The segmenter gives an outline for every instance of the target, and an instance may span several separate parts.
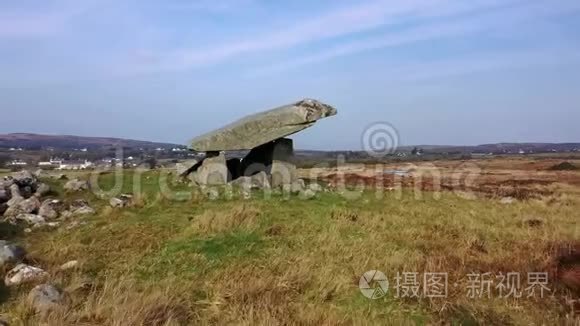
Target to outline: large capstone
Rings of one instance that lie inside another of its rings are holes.
[[[235,122],[222,128],[197,137],[191,141],[191,149],[202,152],[242,150],[250,150],[263,144],[291,135],[314,125],[316,121],[326,117],[332,116],[337,113],[336,109],[331,106],[312,99],[306,99],[301,101],[249,116]]]

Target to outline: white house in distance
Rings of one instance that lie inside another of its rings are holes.
[[[20,160],[14,160],[9,163],[6,165],[13,167],[24,167],[28,165],[28,163]]]
[[[61,161],[60,166],[55,169],[59,170],[84,170],[89,169],[94,167],[94,164],[87,160],[83,160],[85,161]]]
[[[89,169],[94,167],[93,163],[87,160],[81,161],[53,159],[49,161],[45,162],[39,162],[38,165],[41,168],[49,168],[59,170],[84,170]]]

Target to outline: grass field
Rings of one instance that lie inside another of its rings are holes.
[[[152,171],[142,175],[135,207],[114,211],[101,197],[92,194],[66,195],[67,200],[86,197],[99,213],[84,219],[87,223],[71,229],[64,226],[56,230],[36,231],[25,235],[18,229],[4,225],[1,238],[23,243],[29,252],[29,259],[51,273],[51,281],[70,291],[72,303],[66,311],[52,315],[48,322],[54,325],[138,325],[241,324],[245,325],[378,324],[529,325],[575,323],[565,299],[572,295],[553,274],[553,261],[557,251],[577,245],[580,235],[578,226],[580,207],[579,188],[569,184],[551,184],[552,195],[504,205],[496,198],[465,199],[451,192],[442,192],[439,198],[427,192],[418,200],[412,191],[406,189],[399,195],[387,193],[380,199],[369,189],[355,199],[347,199],[338,192],[326,192],[311,200],[275,195],[268,198],[257,192],[251,200],[229,199],[209,200],[198,194],[191,195],[184,185],[176,186],[174,198],[167,198],[159,193],[159,172]],[[510,272],[521,273],[523,292],[529,272],[549,272],[551,295],[504,299],[494,292],[489,296],[469,298],[470,274],[489,273],[493,276]],[[442,299],[423,296],[399,297],[394,289],[396,273],[417,273],[421,284],[424,273],[446,273],[448,278],[447,296]],[[29,287],[3,290],[1,310],[14,324],[33,325],[39,321],[24,303]],[[359,289],[359,281],[364,272],[377,269],[385,273],[392,286],[385,296],[376,300],[366,299]],[[134,193],[135,174],[130,172],[123,177],[122,192]],[[113,187],[114,174],[100,175],[99,184],[104,191]],[[80,260],[78,270],[59,272],[57,267],[70,260]],[[50,180],[52,186],[63,196],[62,184]]]

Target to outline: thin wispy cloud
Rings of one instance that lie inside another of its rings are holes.
[[[409,0],[405,1],[377,0],[333,3],[325,2],[318,6],[304,6],[304,11],[294,15],[287,15],[266,6],[260,0],[194,1],[173,0],[160,3],[131,0],[120,2],[110,0],[96,1],[51,0],[44,6],[31,6],[20,8],[16,5],[3,11],[0,3],[0,48],[10,48],[10,40],[32,41],[50,38],[51,44],[41,50],[51,52],[51,57],[63,66],[71,62],[66,58],[75,57],[77,66],[83,66],[82,74],[92,73],[94,78],[114,78],[152,74],[189,72],[198,68],[217,67],[223,64],[260,57],[260,65],[242,66],[242,74],[259,75],[270,74],[330,60],[334,58],[421,42],[430,42],[445,38],[460,38],[490,30],[517,34],[521,29],[519,25],[532,24],[544,18],[578,11],[580,3],[572,0],[557,0],[550,2],[530,0]],[[248,6],[254,9],[261,7],[261,19],[247,30],[237,28],[236,22],[229,19],[248,10]],[[18,57],[5,61],[11,70],[18,71]],[[35,44],[29,42],[29,57],[33,57]],[[62,76],[75,74],[74,68],[69,68]],[[40,64],[45,60],[38,51],[39,60],[31,64]],[[220,14],[225,11],[228,20],[220,21]],[[171,12],[179,8],[179,19]],[[56,64],[48,61],[45,68]],[[23,63],[22,69],[31,66]],[[284,53],[291,53],[290,59]],[[207,16],[212,11],[215,15]]]
[[[464,36],[484,31],[501,31],[507,34],[516,24],[536,24],[544,18],[559,14],[580,11],[580,3],[568,2],[563,6],[554,6],[549,3],[543,3],[521,4],[516,6],[504,8],[499,11],[491,11],[481,14],[458,19],[419,26],[392,33],[387,31],[383,36],[364,39],[359,41],[347,42],[316,53],[308,54],[298,58],[264,67],[258,67],[246,72],[252,76],[258,76],[281,72],[303,66],[323,62],[337,57],[346,56],[368,51],[406,45],[418,42],[435,41],[446,38]],[[456,14],[461,11],[455,10],[450,11],[437,10],[440,15]],[[473,7],[463,7],[464,10],[472,11]]]
[[[315,42],[351,35],[372,30],[389,24],[404,23],[409,20],[425,18],[441,17],[484,8],[490,8],[511,3],[508,1],[473,1],[469,7],[455,0],[412,0],[408,1],[384,1],[362,2],[354,6],[345,7],[300,20],[288,22],[291,26],[249,38],[245,38],[232,42],[203,47],[199,47],[167,51],[160,50],[156,55],[156,66],[141,67],[146,71],[163,70],[179,70],[214,64],[245,54],[266,51],[281,50]]]

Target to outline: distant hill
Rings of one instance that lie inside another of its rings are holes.
[[[0,134],[0,148],[15,148],[32,149],[51,148],[67,150],[70,149],[80,149],[84,148],[91,149],[98,149],[115,147],[151,149],[158,148],[164,148],[183,147],[183,145],[124,139],[103,137],[88,137],[65,135],[46,135],[23,133],[14,133],[10,134]]]
[[[426,145],[404,146],[398,148],[396,152],[410,152],[414,149],[421,149],[423,153],[440,154],[505,154],[532,153],[553,153],[580,152],[580,143],[499,143],[495,144],[486,144],[471,146],[437,145]],[[335,151],[301,150],[297,150],[296,154],[303,157],[309,157],[332,156],[336,154],[348,154],[364,156],[364,151],[351,151],[347,150]]]
[[[105,137],[89,137],[66,135],[45,135],[25,133],[13,133],[11,134],[0,134],[0,148],[16,148],[31,149],[52,148],[66,150],[87,148],[88,149],[101,149],[121,146],[125,148],[132,148],[136,149],[141,148],[146,149],[184,147],[184,145]],[[401,152],[410,152],[415,147],[429,153],[492,153],[496,154],[509,153],[517,153],[521,151],[528,153],[571,152],[580,152],[580,143],[499,143],[497,144],[486,144],[474,146],[428,145],[405,146],[398,149]],[[328,151],[306,150],[297,150],[296,154],[300,156],[309,157],[326,156],[338,153],[364,153],[361,151]]]

